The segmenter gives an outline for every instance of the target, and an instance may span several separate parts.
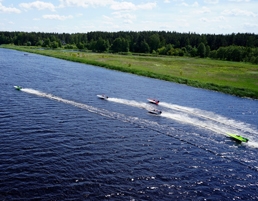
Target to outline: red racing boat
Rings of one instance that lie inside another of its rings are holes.
[[[159,100],[153,99],[147,99],[149,102],[157,105],[159,104]]]

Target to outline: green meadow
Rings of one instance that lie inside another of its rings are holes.
[[[62,49],[41,49],[37,47],[6,45],[1,45],[0,47],[44,55],[57,58],[103,67],[114,70],[116,70],[139,75],[183,84],[195,87],[217,91],[241,97],[246,97],[258,99],[258,65],[254,65],[249,63],[235,62],[216,60],[187,57],[158,56],[150,55],[134,55],[130,54],[124,55],[119,54],[101,53],[81,52]]]

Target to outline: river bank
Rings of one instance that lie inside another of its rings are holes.
[[[242,97],[246,97],[258,99],[258,66],[247,63],[233,62],[205,59],[185,57],[155,56],[145,55],[147,56],[139,55],[126,55],[103,53],[93,53],[76,51],[61,49],[44,49],[37,47],[6,45],[1,45],[2,48],[6,48],[48,56],[66,60],[88,64],[103,67],[110,69],[139,75],[188,85],[190,86],[212,90]]]

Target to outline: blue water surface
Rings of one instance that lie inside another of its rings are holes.
[[[258,152],[258,101],[224,94],[130,74],[109,70],[103,68],[61,60],[49,57],[0,48],[0,82],[1,86],[0,109],[0,200],[168,200],[258,200]],[[248,138],[250,142],[240,144],[227,137],[228,132],[240,134]],[[149,114],[148,109],[157,108],[163,111],[159,116]],[[156,98],[160,100],[159,106],[149,104],[146,98]],[[105,94],[110,97],[107,101],[96,98],[98,94]],[[14,89],[13,85],[19,85],[25,88],[20,91]]]

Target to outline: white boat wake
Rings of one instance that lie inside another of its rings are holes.
[[[174,110],[181,112],[183,112],[190,115],[202,118],[205,120],[210,120],[214,122],[216,122],[220,124],[225,124],[223,125],[229,126],[244,132],[250,132],[248,133],[258,134],[258,131],[250,127],[252,126],[249,124],[231,119],[225,117],[214,113],[209,111],[205,111],[197,108],[193,108],[181,106],[178,105],[161,102],[160,105],[161,106]]]
[[[223,135],[227,135],[227,133],[233,133],[241,135],[244,133],[247,135],[251,133],[256,134],[258,133],[258,131],[252,128],[251,129],[251,125],[215,114],[211,112],[200,110],[200,109],[184,107],[177,105],[165,103],[160,103],[160,106],[170,109],[172,111],[162,111],[161,117],[163,117],[177,121],[181,123],[192,125],[200,128],[209,130]],[[156,122],[129,116],[115,112],[108,111],[104,109],[95,108],[95,107],[62,98],[51,94],[41,92],[33,89],[23,88],[21,91],[43,97],[75,106],[86,110],[90,112],[99,114],[106,117],[118,119],[124,122],[128,122],[135,123],[147,126],[155,129],[159,128],[164,129],[169,127],[160,125]],[[153,106],[147,103],[130,100],[115,98],[109,98],[106,100],[130,106],[148,110],[153,108]],[[250,140],[247,144],[253,147],[258,148],[258,143],[254,141],[250,142]],[[173,127],[169,129],[174,130]],[[248,135],[246,137],[250,139]]]
[[[129,100],[116,98],[109,98],[108,100],[113,102],[122,104],[135,107],[148,110],[153,108],[154,107],[150,105],[150,104],[142,102],[138,102],[133,100]]]
[[[240,135],[246,135],[249,139],[249,135],[252,134],[258,135],[258,131],[252,127],[252,125],[216,114],[212,112],[194,108],[187,107],[161,102],[158,105],[169,110],[166,111],[162,110],[162,114],[160,116],[177,121],[181,123],[192,125],[203,129],[210,130],[219,134],[223,135],[228,136],[228,133],[232,133]],[[109,101],[131,106],[139,108],[148,109],[154,107],[149,104],[142,102],[138,102],[133,100],[129,100],[116,98],[109,98]],[[258,147],[258,143],[251,144],[249,140],[250,145]]]
[[[138,117],[127,116],[123,114],[115,112],[112,112],[107,110],[94,107],[86,104],[80,103],[62,98],[51,94],[42,92],[37,90],[26,88],[24,88],[20,90],[22,91],[31,94],[46,98],[60,102],[67,104],[72,105],[79,108],[84,109],[92,113],[95,113],[106,117],[120,120],[120,121],[133,123],[140,124],[143,126],[149,127],[153,129],[154,130],[165,129],[169,129],[167,128],[169,127],[160,125],[156,122],[138,118]],[[173,128],[169,128],[170,130],[174,130]]]

